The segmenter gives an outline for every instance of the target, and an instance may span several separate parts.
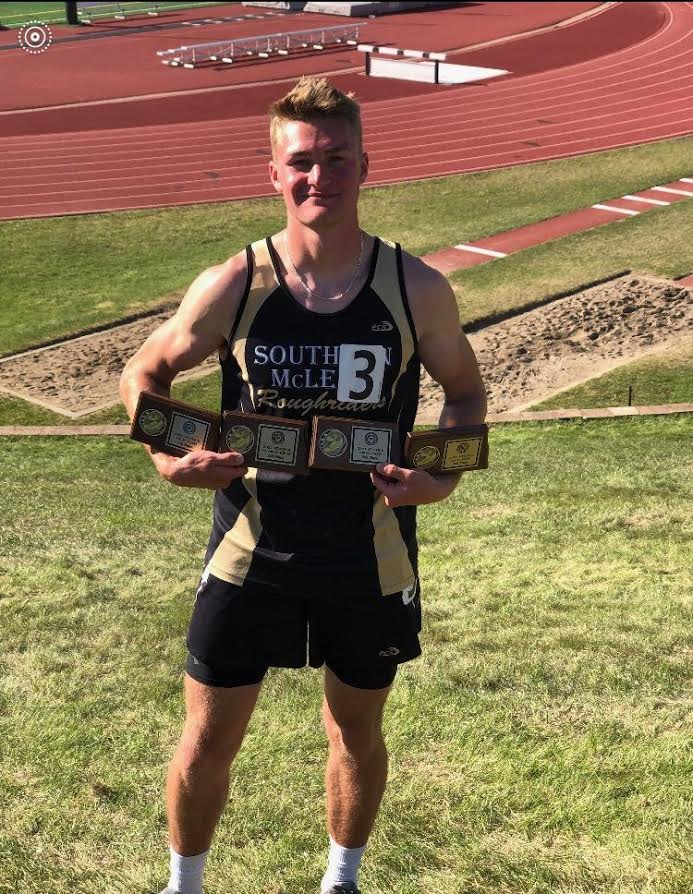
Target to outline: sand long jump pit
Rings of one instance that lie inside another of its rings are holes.
[[[671,281],[647,275],[629,274],[482,328],[469,334],[486,385],[490,412],[516,411],[625,363],[682,342],[693,333],[693,304],[691,291]],[[75,420],[119,403],[118,382],[124,365],[154,329],[175,312],[172,305],[135,321],[0,360],[0,393],[23,399]],[[443,401],[442,390],[425,372],[422,376],[418,422],[435,422]],[[218,366],[217,357],[211,357],[201,366],[178,377],[177,381],[209,374]]]

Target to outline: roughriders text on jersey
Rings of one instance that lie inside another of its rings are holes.
[[[267,406],[279,409],[301,410],[301,415],[306,416],[313,412],[326,410],[331,411],[358,412],[371,411],[387,407],[387,399],[381,398],[378,402],[365,405],[363,403],[343,402],[330,398],[328,391],[324,391],[315,398],[287,398],[280,396],[278,389],[259,388],[255,394],[254,404],[258,409],[263,406]]]

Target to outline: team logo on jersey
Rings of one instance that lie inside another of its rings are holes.
[[[376,332],[388,332],[393,330],[393,325],[389,321],[385,320],[379,323],[374,323],[371,328],[371,331]]]
[[[394,647],[387,647],[389,648],[379,651],[379,656],[384,657],[388,657],[397,655],[401,652],[398,648]]]
[[[347,445],[347,440],[345,435],[337,429],[326,429],[320,437],[319,446],[322,453],[326,456],[334,458],[340,456],[345,452]]]
[[[141,429],[149,436],[154,437],[161,435],[166,430],[167,424],[165,415],[160,411],[154,408],[150,408],[141,413],[138,421]]]

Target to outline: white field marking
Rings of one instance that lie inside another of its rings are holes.
[[[641,212],[629,209],[623,209],[607,205],[601,204],[596,204],[590,207],[603,210],[629,215],[637,215]]]
[[[471,252],[498,258],[502,258],[507,256],[507,254],[500,252],[475,246],[464,244],[458,244],[454,246],[456,249],[469,251]]]
[[[621,198],[625,199],[639,202],[661,206],[667,206],[672,203],[662,200],[658,200],[646,198],[630,195],[625,195]]]
[[[651,188],[654,190],[667,193],[688,196],[693,196],[693,191],[682,190],[666,187],[656,186]]]
[[[683,178],[679,178],[680,182],[691,183],[693,183],[693,178],[681,177]]]

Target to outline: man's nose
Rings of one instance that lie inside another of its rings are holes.
[[[318,185],[325,180],[327,171],[326,172],[326,167],[320,165],[319,163],[314,164],[309,173],[309,181],[310,185]]]

